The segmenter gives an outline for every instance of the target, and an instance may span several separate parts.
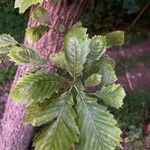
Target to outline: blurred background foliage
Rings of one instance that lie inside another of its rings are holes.
[[[85,26],[86,26],[95,32],[101,32],[113,30],[120,28],[126,29],[137,15],[143,8],[145,5],[149,0],[90,0],[85,12],[82,20]],[[146,25],[148,24],[148,20],[146,19],[145,21],[145,18],[150,17],[150,13],[144,13],[144,15],[139,19],[143,22],[142,24]]]
[[[27,16],[28,13],[22,14],[24,15],[19,15],[18,10],[19,9],[14,9],[14,4],[15,0],[0,0],[0,34],[5,33],[9,34],[14,37],[17,41],[22,42],[24,37],[26,24]]]

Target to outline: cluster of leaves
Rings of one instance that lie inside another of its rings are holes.
[[[19,12],[22,13],[24,13],[27,9],[28,8],[33,5],[40,4],[37,7],[36,6],[32,12],[32,16],[31,14],[33,20],[37,21],[39,24],[38,26],[34,27],[28,27],[26,30],[26,37],[31,40],[31,41],[36,42],[46,33],[48,32],[51,24],[50,20],[50,16],[47,10],[45,9],[41,6],[40,6],[43,2],[43,0],[32,0],[34,1],[27,0],[29,1],[25,0],[16,0],[15,3],[15,8],[19,8]],[[50,0],[48,1],[54,5],[57,3],[57,0]]]
[[[80,26],[81,27],[74,27],[69,30],[65,38],[64,47],[64,51],[59,53],[52,54],[49,59],[60,67],[60,74],[51,75],[37,69],[33,72],[29,72],[22,77],[11,90],[11,96],[16,102],[25,104],[26,110],[25,121],[35,126],[40,126],[46,123],[46,127],[35,137],[33,145],[35,146],[35,150],[44,150],[48,149],[61,150],[69,150],[75,143],[79,143],[79,149],[84,150],[95,150],[99,149],[104,150],[113,150],[120,145],[121,137],[120,139],[121,130],[117,127],[117,123],[112,114],[108,111],[106,106],[110,106],[115,108],[119,108],[122,106],[125,93],[121,85],[114,82],[117,80],[114,69],[115,66],[114,61],[105,54],[106,49],[113,46],[124,44],[124,34],[120,31],[109,33],[104,36],[95,36],[90,39],[86,33],[87,29]],[[0,35],[0,45],[3,56],[8,57],[19,65],[25,64],[28,65],[43,66],[46,62],[37,52],[21,45],[8,35]],[[99,88],[93,92],[88,91],[89,86],[90,87],[94,88],[95,86]]]
[[[26,37],[31,40],[31,41],[36,42],[46,33],[49,31],[50,23],[50,16],[47,10],[40,6],[37,6],[32,12],[32,18],[38,22],[39,24],[38,26],[34,27],[28,27],[26,30]]]

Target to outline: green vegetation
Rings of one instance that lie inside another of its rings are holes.
[[[105,38],[102,36],[98,36],[92,37],[91,51],[94,50],[94,52],[87,56],[90,63],[83,57],[81,62],[74,63],[69,53],[60,53],[56,55],[51,55],[51,59],[62,68],[58,72],[62,77],[58,75],[52,79],[48,74],[41,73],[43,63],[46,63],[41,56],[33,50],[24,47],[5,35],[4,45],[0,49],[0,60],[6,59],[10,58],[18,64],[25,64],[27,63],[35,65],[35,70],[27,75],[23,76],[12,91],[12,96],[19,102],[26,104],[26,122],[39,126],[46,123],[46,124],[47,128],[37,135],[33,146],[43,148],[44,144],[49,144],[49,147],[54,147],[53,142],[45,139],[50,138],[57,141],[61,140],[62,137],[66,146],[63,147],[65,150],[76,142],[81,141],[80,145],[81,149],[86,149],[84,142],[89,142],[86,146],[91,146],[89,140],[85,141],[85,137],[88,137],[90,141],[92,140],[89,134],[95,136],[96,133],[92,127],[91,130],[84,130],[88,124],[87,121],[91,120],[90,119],[85,108],[85,105],[88,106],[89,110],[98,109],[97,111],[89,111],[93,118],[97,119],[97,113],[102,113],[112,120],[112,127],[110,130],[113,128],[120,133],[113,118],[103,105],[119,108],[122,104],[122,99],[124,95],[121,96],[115,93],[123,93],[123,88],[113,83],[117,80],[115,73],[115,64],[113,60],[104,54],[106,49],[105,48],[111,47],[114,43],[118,42],[122,45],[122,41],[118,41],[119,38],[115,38],[114,42],[110,36],[110,42],[108,42],[109,34]],[[87,27],[91,36],[97,34],[118,29],[127,29],[126,20],[128,19],[129,23],[132,22],[148,0],[94,0],[89,3],[82,19],[83,25]],[[143,125],[150,120],[149,115],[150,102],[149,101],[150,97],[149,93],[143,91],[127,92],[123,107],[118,111],[111,108],[111,113],[115,115],[120,126],[129,138],[129,142],[133,143],[138,140],[142,141],[143,136],[141,130]],[[21,15],[19,15],[19,9],[18,8],[14,10],[14,0],[0,0],[0,34],[6,33],[14,37],[14,39],[22,43],[24,37],[28,12]],[[48,14],[41,6],[32,13],[32,18],[41,23],[38,27],[26,29],[26,36],[33,41],[38,41],[49,29],[50,22]],[[143,27],[147,26],[149,20],[145,17],[149,17],[147,12],[133,30],[127,31],[126,38],[126,44],[135,43],[145,39],[149,38],[149,33],[144,32]],[[134,68],[137,62],[142,61],[150,62],[148,56],[147,56],[133,58],[133,57],[117,60],[117,74],[121,74],[124,73],[124,68],[121,64],[129,66],[129,70]],[[14,76],[16,68],[16,66],[12,65],[0,69],[0,85],[4,84]],[[63,87],[58,87],[56,83],[64,85],[67,81],[63,78],[70,73],[69,80],[70,84],[75,84],[73,78],[76,77],[83,82],[77,84],[82,91],[74,86],[67,87],[70,91],[66,94],[64,91]],[[46,81],[57,81],[51,85],[53,85],[51,92],[46,93],[44,89],[42,94],[40,91],[44,88],[44,84],[41,89],[39,83],[39,95],[34,95],[36,84],[41,81],[45,84],[46,89],[50,86]],[[103,85],[103,88],[94,94],[88,93],[81,85],[81,83],[86,87],[88,86]],[[117,137],[116,143],[111,142],[111,146],[103,139],[102,149],[105,149],[107,143],[110,149],[118,145],[119,137],[120,136],[112,134],[112,136]],[[20,11],[23,12],[30,6],[26,2],[26,6],[22,5]],[[94,40],[100,41],[103,43],[101,49]],[[19,89],[26,89],[26,93],[19,93]],[[71,125],[67,122],[69,117],[72,122],[72,127],[69,126]],[[61,129],[65,129],[68,127],[66,135]],[[51,108],[53,108],[54,113],[47,111]],[[42,2],[42,0],[36,0],[32,3]],[[66,64],[65,57],[71,66]],[[57,0],[51,0],[54,5]],[[79,129],[82,134],[79,139]],[[76,121],[75,117],[82,117]],[[46,134],[49,132],[56,136]],[[70,143],[67,139],[66,136],[70,138]],[[62,69],[68,70],[62,73]],[[33,84],[29,89],[29,83]],[[58,130],[54,133],[56,126]],[[76,111],[80,108],[83,111]],[[20,7],[17,3],[15,7]],[[97,58],[96,58],[97,54],[101,54]],[[75,66],[79,66],[76,71]],[[83,81],[83,76],[87,79]],[[98,104],[96,101],[95,96],[98,100]],[[85,46],[81,44],[80,48]],[[84,76],[80,74],[82,71]],[[110,98],[110,94],[114,96]],[[73,137],[69,137],[70,133]],[[93,141],[95,145],[97,141]],[[61,146],[60,142],[57,146]],[[62,136],[58,137],[60,133]],[[44,14],[45,17],[41,18]],[[111,33],[110,35],[116,36]],[[67,48],[68,40],[66,46]],[[10,44],[8,41],[9,38]]]
[[[4,34],[9,34],[14,37],[17,41],[22,42],[23,42],[25,31],[27,21],[27,17],[28,13],[21,15],[19,15],[18,10],[19,9],[14,9],[14,4],[15,0],[1,0],[0,3],[0,34],[6,33]],[[0,69],[0,85],[3,85],[13,78],[14,74],[15,76],[16,66],[12,63],[7,66],[3,65],[2,65]],[[0,53],[0,60],[3,58],[2,53]]]
[[[9,34],[14,37],[17,41],[22,42],[24,37],[26,24],[27,19],[27,15],[28,13],[21,15],[19,15],[18,10],[19,9],[14,9],[14,2],[16,1],[12,0],[1,0],[0,3],[0,34],[4,33]]]
[[[17,102],[25,104],[26,110],[25,121],[35,126],[39,126],[47,124],[47,127],[36,136],[33,143],[35,150],[51,149],[60,150],[68,150],[77,143],[80,150],[91,150],[95,149],[108,150],[112,150],[120,146],[121,137],[121,130],[118,128],[117,123],[112,114],[107,110],[107,106],[119,109],[123,104],[123,99],[125,96],[125,91],[121,85],[115,83],[116,79],[113,60],[108,57],[105,53],[107,47],[110,47],[124,44],[124,34],[120,31],[110,33],[105,36],[95,36],[90,39],[87,33],[87,29],[80,26],[78,27],[74,27],[68,31],[65,37],[64,48],[63,52],[50,55],[50,60],[61,67],[61,74],[50,75],[42,71],[42,67],[46,64],[46,60],[35,51],[17,43],[10,35],[2,34],[0,37],[0,45],[1,51],[5,51],[5,48],[9,47],[4,58],[8,57],[19,65],[26,64],[34,65],[35,67],[34,73],[29,71],[21,78],[11,90],[10,96]],[[99,69],[94,70],[94,73],[90,72],[92,64],[98,63],[101,62]],[[88,92],[85,88],[99,86],[99,89],[94,92]],[[86,71],[88,73],[84,76]],[[116,40],[113,40],[114,36]]]

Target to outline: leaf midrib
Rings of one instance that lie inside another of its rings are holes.
[[[102,143],[100,141],[101,141],[97,133],[98,133],[97,129],[93,119],[92,120],[92,116],[91,115],[88,107],[82,98],[82,97],[77,87],[76,88],[76,89],[80,97],[80,99],[81,99],[83,104],[87,110],[89,117],[90,117],[93,124],[93,126],[95,130],[96,131],[97,131],[96,133],[95,131],[98,141],[99,140],[100,144]],[[101,145],[101,146],[102,146],[103,145]]]

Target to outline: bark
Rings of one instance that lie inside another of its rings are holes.
[[[52,26],[48,33],[42,37],[38,43],[32,43],[27,39],[25,39],[24,44],[28,47],[29,47],[33,48],[37,50],[45,57],[46,57],[51,53],[56,52],[62,50],[63,46],[64,33],[59,33],[59,29],[60,25],[63,25],[67,29],[73,25],[73,24],[79,20],[86,2],[86,0],[74,0],[73,4],[67,5],[64,4],[64,0],[58,0],[57,5],[53,6],[46,2],[43,3],[43,7],[47,9],[50,14],[51,18],[51,22]],[[8,98],[6,105],[5,111],[3,115],[3,117],[1,121],[0,134],[0,150],[27,150],[31,139],[32,138],[33,128],[31,125],[25,125],[23,121],[25,109],[23,105],[19,105],[12,101],[12,100]],[[31,67],[28,66],[20,66],[17,71],[13,84],[15,84],[18,79]],[[37,25],[37,23],[30,18],[29,19],[28,26],[32,27]]]

